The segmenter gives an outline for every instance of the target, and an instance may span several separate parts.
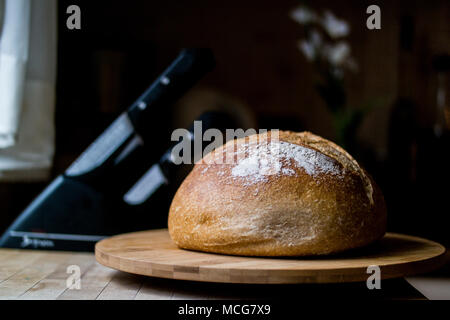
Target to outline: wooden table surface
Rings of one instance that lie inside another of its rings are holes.
[[[107,268],[97,263],[92,253],[83,253],[29,250],[13,249],[0,249],[0,299],[78,299],[88,300],[119,299],[123,300],[162,299],[280,299],[292,297],[301,298],[328,297],[332,298],[385,299],[450,299],[450,273],[449,263],[443,268],[432,274],[402,279],[382,280],[380,290],[368,290],[365,283],[332,284],[258,285],[225,284],[164,279],[133,275]],[[74,274],[68,273],[68,267],[73,265],[78,266],[81,274],[81,289],[67,287],[67,278]]]

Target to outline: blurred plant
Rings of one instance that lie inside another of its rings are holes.
[[[305,5],[301,5],[291,12],[291,18],[295,21],[304,26],[306,38],[299,41],[298,46],[308,61],[314,64],[319,76],[316,85],[319,94],[323,99],[333,118],[333,122],[336,132],[336,142],[345,148],[350,149],[354,147],[356,132],[365,115],[371,108],[372,104],[359,108],[350,108],[347,104],[347,97],[344,85],[344,77],[346,72],[356,72],[358,69],[357,63],[351,55],[351,49],[348,43],[344,39],[350,34],[350,25],[345,21],[337,18],[331,11],[327,10],[321,15]]]

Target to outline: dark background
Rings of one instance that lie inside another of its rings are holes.
[[[161,132],[154,139],[155,160],[168,145],[172,128],[188,125],[204,108],[224,109],[236,115],[248,127],[291,129],[297,131],[308,130],[332,140],[336,137],[330,113],[314,87],[314,68],[297,48],[298,41],[304,37],[303,27],[288,16],[300,1],[202,1],[93,1],[59,0],[58,66],[56,120],[56,153],[54,158],[53,177],[62,172],[102,131],[117,115],[128,107],[184,47],[210,47],[214,52],[218,63],[216,68],[176,105],[156,112],[154,121],[148,124]],[[389,209],[389,230],[421,235],[447,243],[450,239],[447,230],[449,219],[449,145],[448,132],[437,138],[432,129],[438,116],[436,111],[437,73],[433,65],[436,55],[450,54],[450,6],[447,1],[340,1],[321,0],[309,2],[316,10],[331,9],[336,16],[349,22],[351,30],[348,40],[359,67],[358,72],[345,78],[349,106],[359,106],[371,99],[381,101],[363,120],[355,135],[354,155],[374,177],[383,190]],[[0,183],[0,232],[4,229],[46,185],[47,181],[40,183]],[[382,12],[382,29],[370,31],[366,27],[366,7],[371,4],[379,4]],[[77,3],[81,9],[82,30],[67,30],[66,25],[66,7]]]

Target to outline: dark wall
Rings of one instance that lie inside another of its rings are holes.
[[[196,89],[206,88],[228,95],[249,109],[261,127],[285,127],[296,130],[310,130],[331,139],[336,138],[330,113],[314,88],[315,70],[297,48],[298,42],[304,35],[302,27],[290,18],[288,13],[301,2],[292,0],[276,1],[202,1],[93,1],[59,0],[59,40],[56,126],[57,133],[54,175],[59,173],[122,111],[133,101],[171,61],[183,47],[211,47],[218,61],[216,69],[203,80]],[[389,194],[389,201],[396,203],[395,197],[390,194],[388,177],[396,168],[389,169],[390,131],[390,119],[399,97],[408,97],[415,105],[412,119],[414,127],[429,128],[433,125],[436,87],[436,76],[431,65],[432,55],[450,52],[450,9],[446,1],[376,1],[382,9],[382,30],[370,31],[365,27],[367,6],[373,2],[320,0],[309,3],[315,8],[329,8],[339,17],[348,20],[351,26],[350,43],[359,71],[345,80],[350,106],[358,107],[373,99],[381,101],[363,121],[357,133],[357,140],[369,154],[361,159]],[[5,185],[0,189],[1,211],[9,212],[2,216],[2,227],[25,206],[42,185]],[[161,137],[155,140],[155,158],[165,148],[170,131],[177,123],[175,109],[167,108],[151,125],[161,130]],[[79,4],[82,12],[82,30],[69,30],[65,27],[66,9],[69,4]],[[411,36],[409,49],[405,50],[402,45],[405,27]],[[410,146],[410,136],[396,142]],[[402,183],[410,184],[417,182],[399,177]],[[20,190],[30,190],[22,196],[13,196]],[[412,23],[404,25],[405,19]]]

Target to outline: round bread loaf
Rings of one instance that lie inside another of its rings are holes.
[[[386,209],[382,194],[373,180],[346,151],[330,141],[308,132],[271,131],[231,141],[211,152],[196,164],[179,188],[170,207],[168,226],[171,238],[181,248],[224,254],[256,256],[297,256],[329,254],[364,246],[382,237],[386,229]]]

